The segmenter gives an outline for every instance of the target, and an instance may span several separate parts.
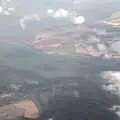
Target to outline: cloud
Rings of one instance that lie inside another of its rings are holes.
[[[76,24],[81,24],[85,23],[85,18],[83,16],[80,16],[73,18],[73,23]]]
[[[102,72],[102,76],[105,80],[105,84],[101,87],[105,90],[108,91],[113,94],[118,96],[119,98],[120,96],[120,71],[107,71],[103,73]],[[114,105],[110,108],[108,109],[113,112],[120,117],[120,105]]]
[[[54,120],[54,118],[48,118],[48,120]]]
[[[10,84],[10,87],[16,91],[20,89],[22,86],[22,85]]]
[[[12,14],[10,12],[6,11],[4,11],[3,14],[7,16],[10,16]]]
[[[40,21],[40,18],[38,14],[34,14],[30,15],[26,15],[22,18],[20,19],[19,23],[21,27],[23,30],[26,29],[26,25],[25,22],[32,20]]]
[[[24,19],[20,19],[20,23],[19,21],[20,26],[23,30],[26,29],[26,24],[24,23]]]
[[[8,8],[9,13],[10,12],[14,12],[15,10],[15,8]]]
[[[69,12],[66,10],[62,8],[59,9],[51,16],[55,18],[68,17]]]
[[[115,113],[120,117],[120,105],[114,105],[110,108],[109,109],[109,110]]]
[[[0,10],[0,14],[1,12],[2,14],[7,16],[12,15],[13,12],[15,12],[15,8],[11,7],[10,6],[11,2],[12,4],[12,0],[5,0],[1,2]]]
[[[52,9],[48,9],[47,13],[51,15],[52,14],[54,13],[54,10]]]
[[[0,95],[0,99],[11,97],[15,96],[14,95],[14,93],[4,93]]]
[[[107,47],[103,44],[97,44],[97,48],[99,52],[103,52],[106,53],[107,51]]]
[[[78,16],[78,13],[73,9],[71,12],[65,9],[61,8],[57,9],[59,10],[48,9],[47,11],[48,15],[49,15],[54,18],[66,18],[71,22],[74,24],[81,24],[85,23],[85,18],[82,16]]]
[[[0,13],[4,12],[3,11],[3,7],[1,5],[0,7]]]
[[[120,96],[120,71],[106,71],[108,72],[104,72],[102,75],[102,76],[105,80],[106,82],[103,86],[104,89],[112,93],[113,94]]]
[[[120,53],[120,42],[115,42],[111,45],[111,49],[115,52]]]
[[[35,19],[36,20],[40,20],[40,18],[38,14],[33,14],[31,15],[26,15],[23,17],[24,21],[27,20],[31,20]]]

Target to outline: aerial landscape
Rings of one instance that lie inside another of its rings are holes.
[[[111,1],[111,0],[102,1],[94,0],[47,0],[41,1],[37,0],[35,1],[25,0],[0,0],[0,27],[1,25],[0,34],[0,120],[36,119],[45,120],[86,120],[107,120],[105,119],[114,120],[120,120],[120,8],[119,10],[120,1],[118,0]]]
[[[110,31],[108,30],[113,28],[105,24],[95,23],[97,24],[89,25],[83,25],[77,26],[79,25],[74,25],[56,28],[44,33],[40,33],[40,34],[36,36],[35,40],[33,40],[31,44],[33,44],[34,47],[43,51],[43,52],[57,54],[69,54],[73,55],[78,54],[87,54],[87,55],[103,57],[108,58],[119,58],[119,51],[114,48],[116,47],[115,45],[117,44],[119,48],[119,38],[116,36],[119,35],[119,32],[116,32]],[[95,26],[99,26],[99,28],[97,27]]]

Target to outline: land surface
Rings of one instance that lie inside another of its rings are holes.
[[[35,48],[39,49],[44,52],[50,54],[73,54],[71,55],[80,54],[85,54],[93,56],[102,56],[106,58],[120,58],[119,53],[114,50],[114,48],[110,47],[113,45],[113,41],[114,43],[119,42],[119,30],[117,30],[111,25],[109,25],[104,22],[98,23],[87,24],[81,25],[73,25],[61,27],[57,28],[58,27],[51,29],[53,30],[48,30],[37,35],[36,35],[35,39],[31,41],[31,43]],[[107,23],[109,22],[107,21],[106,21]]]

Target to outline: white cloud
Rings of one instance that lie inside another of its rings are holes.
[[[1,94],[0,98],[2,98],[13,97],[14,93],[3,93],[5,94]]]
[[[27,29],[26,28],[26,25],[22,23],[20,25],[23,30]]]
[[[8,16],[13,14],[11,13],[15,11],[15,8],[11,7],[10,6],[10,2],[11,4],[12,0],[3,0],[2,2],[1,0],[0,13],[3,13],[1,14]]]
[[[106,83],[102,86],[103,89],[112,93],[113,94],[118,96],[119,98],[120,96],[120,71],[107,71],[103,73],[102,74],[103,79],[104,78]],[[113,112],[118,116],[120,117],[120,105],[114,105],[110,108],[108,109]]]
[[[31,15],[27,15],[23,17],[24,21],[29,20],[35,19],[35,20],[39,21],[40,19],[39,15],[37,14],[33,14]]]
[[[48,120],[54,120],[54,118],[48,118]]]
[[[11,13],[7,11],[4,11],[3,14],[7,16],[11,15]]]
[[[53,14],[54,12],[54,10],[52,9],[48,9],[47,13],[49,14]]]
[[[85,23],[85,18],[82,16],[77,16],[79,17],[75,17],[73,20],[73,23],[76,24],[81,24]]]
[[[25,29],[26,27],[25,21],[26,22],[32,20],[40,21],[40,18],[38,14],[34,14],[30,15],[26,15],[22,18],[20,19],[19,23],[22,29]]]
[[[24,22],[24,19],[20,19],[20,23],[19,21],[20,26],[23,30],[27,27],[26,26]]]
[[[56,11],[53,15],[54,18],[67,17],[68,17],[69,12],[66,10],[62,8],[60,8],[60,9]]]
[[[120,54],[120,42],[118,40],[117,42],[113,42],[111,45],[111,49],[115,52],[119,54]]]
[[[13,12],[15,11],[15,8],[8,8],[8,11]]]
[[[103,44],[97,44],[97,47],[98,51],[106,53],[107,51],[107,49],[105,45]]]
[[[120,96],[120,72],[118,71],[106,71],[108,72],[104,72],[102,75],[102,77],[106,80],[106,84],[104,85],[103,86],[104,89],[111,92],[113,94]]]
[[[10,85],[12,89],[13,87],[14,90],[18,90],[23,86],[21,85],[12,84]]]
[[[120,117],[120,105],[114,105],[110,108],[109,109],[109,110],[115,113]]]
[[[1,5],[0,7],[0,13],[4,12],[3,11],[3,7]]]
[[[101,87],[105,88],[103,89],[110,92],[113,94],[118,96],[119,98],[120,96],[120,71],[104,71],[106,72],[102,73],[102,76],[105,80],[105,84]],[[114,105],[110,108],[108,109],[113,112],[118,116],[120,117],[120,105]]]

